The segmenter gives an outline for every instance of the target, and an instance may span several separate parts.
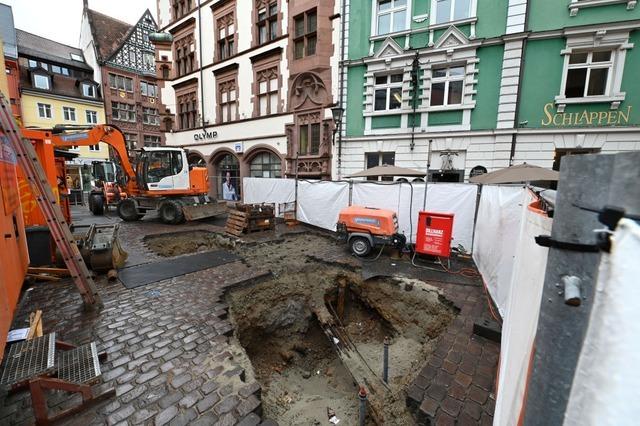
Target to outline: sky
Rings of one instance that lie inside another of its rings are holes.
[[[0,2],[12,6],[14,21],[16,28],[71,46],[78,47],[83,4],[83,0],[0,0]],[[89,0],[89,7],[95,10],[134,25],[148,7],[155,19],[157,14],[156,9],[156,0]]]

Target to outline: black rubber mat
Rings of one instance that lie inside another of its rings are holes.
[[[238,256],[230,252],[223,250],[217,250],[174,258],[161,261],[134,266],[120,270],[118,276],[123,285],[129,289],[198,271],[214,267],[235,261],[240,260]]]

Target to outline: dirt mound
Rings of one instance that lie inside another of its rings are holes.
[[[185,254],[189,254],[219,249],[230,249],[236,246],[233,241],[219,234],[211,232],[198,230],[193,231],[179,232],[145,236],[143,240],[145,244],[150,250],[159,255],[165,257],[171,257]]]

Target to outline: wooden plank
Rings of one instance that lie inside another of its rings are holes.
[[[65,277],[71,276],[69,270],[64,268],[57,268],[37,267],[28,267],[28,273],[33,274],[47,274]]]
[[[234,236],[239,237],[242,235],[242,232],[241,232],[234,230],[227,229],[224,231],[229,234]]]
[[[227,218],[227,223],[231,223],[239,225],[246,226],[247,225],[247,221],[243,220],[241,220],[229,218],[228,220]]]
[[[27,277],[33,278],[37,280],[44,281],[60,281],[61,279],[60,277],[51,275],[39,274],[29,274],[28,272]]]
[[[30,340],[36,337],[42,337],[42,310],[36,310],[35,312],[30,314],[30,328],[27,335],[26,340]]]
[[[237,210],[230,210],[228,214],[230,215],[228,216],[235,216],[244,218],[248,216],[248,213],[239,211]]]
[[[229,227],[241,229],[241,230],[247,227],[246,224],[242,224],[234,222],[227,222],[226,226]]]

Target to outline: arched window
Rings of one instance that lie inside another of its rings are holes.
[[[224,154],[216,164],[217,175],[218,197],[225,200],[234,201],[240,199],[241,184],[240,179],[239,161],[233,154]]]
[[[273,178],[281,178],[281,161],[279,157],[270,152],[261,152],[252,159],[250,166],[250,177]]]

